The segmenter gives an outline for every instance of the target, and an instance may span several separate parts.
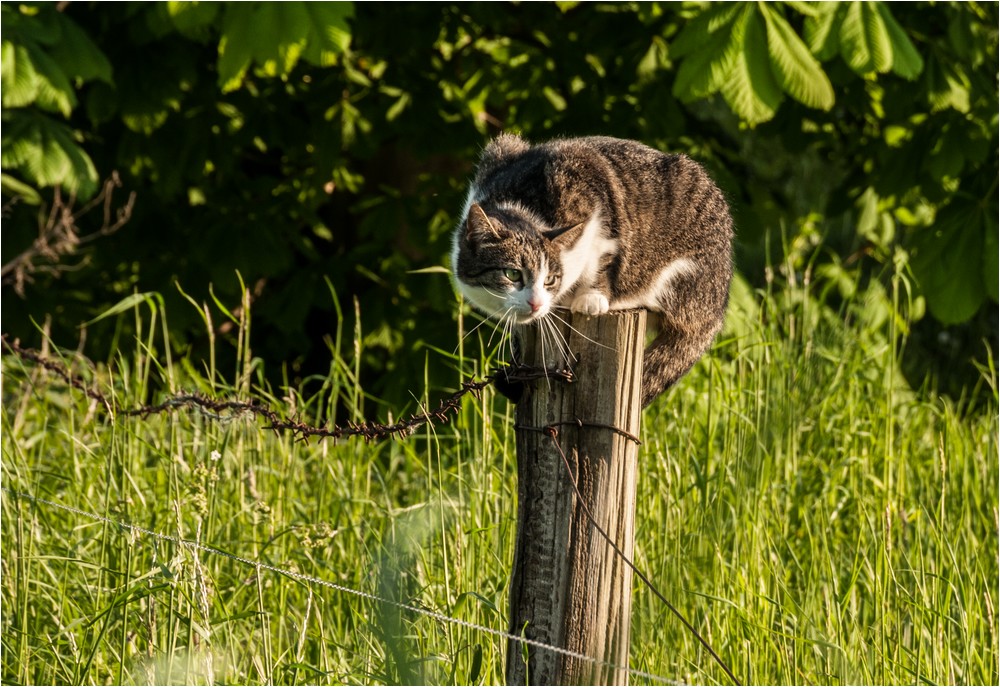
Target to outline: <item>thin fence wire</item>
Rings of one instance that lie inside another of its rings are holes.
[[[6,487],[0,487],[3,492],[17,499],[23,499],[113,526],[120,530],[172,543],[180,547],[224,557],[238,563],[254,568],[259,572],[265,570],[300,582],[322,586],[337,592],[352,595],[365,600],[388,605],[444,623],[454,625],[509,641],[556,653],[567,657],[608,667],[614,670],[625,669],[631,676],[670,685],[683,685],[683,683],[652,673],[619,665],[529,638],[515,635],[505,631],[453,617],[431,610],[383,597],[376,594],[355,589],[310,575],[297,572],[235,554],[192,540],[170,535],[30,494],[16,491]]]
[[[196,394],[179,393],[158,404],[123,409],[91,385],[80,375],[72,373],[62,364],[46,357],[34,350],[22,347],[18,340],[10,340],[5,333],[2,337],[3,346],[22,359],[39,365],[101,405],[110,417],[147,417],[184,408],[194,408],[212,419],[226,421],[244,416],[261,418],[269,423],[262,428],[276,432],[288,432],[303,441],[313,437],[337,439],[354,436],[370,441],[410,436],[423,425],[447,423],[458,411],[465,395],[477,395],[488,386],[495,385],[501,392],[527,382],[544,378],[572,382],[575,377],[570,369],[556,370],[519,365],[510,365],[483,379],[465,381],[459,390],[440,401],[436,410],[426,408],[402,420],[388,424],[371,421],[319,427],[292,419],[283,419],[277,412],[256,401],[217,400]],[[315,578],[285,571],[191,541],[171,537],[24,494],[40,503],[46,503],[152,536],[223,555],[238,561],[368,598],[392,604],[408,610],[429,615],[445,622],[453,622],[530,645],[615,668],[619,666],[526,638],[472,624],[340,586]],[[614,551],[700,642],[735,685],[741,684],[728,666],[689,622],[614,543],[585,507],[585,514]],[[577,419],[573,424],[613,431],[638,444],[640,439],[616,427]],[[540,431],[549,435],[561,455],[556,425],[538,428],[518,426],[514,429]],[[669,679],[649,674],[634,673],[660,682],[678,684]]]
[[[22,359],[36,364],[53,373],[66,383],[100,404],[110,417],[146,417],[185,408],[195,408],[217,420],[241,417],[259,417],[267,422],[263,429],[279,432],[288,432],[299,439],[360,437],[368,441],[408,437],[424,425],[445,423],[458,413],[463,398],[470,394],[477,396],[483,389],[498,382],[509,386],[544,378],[557,379],[568,382],[574,380],[570,370],[554,370],[522,365],[508,366],[481,380],[470,380],[463,382],[460,389],[440,401],[436,408],[423,408],[404,419],[390,423],[367,421],[359,423],[349,422],[345,425],[314,426],[298,420],[282,418],[278,412],[255,400],[248,401],[212,399],[199,394],[185,393],[174,394],[159,404],[148,404],[125,409],[92,386],[81,376],[72,372],[59,362],[49,358],[32,349],[22,347],[17,339],[10,340],[5,333],[0,339],[3,346]]]

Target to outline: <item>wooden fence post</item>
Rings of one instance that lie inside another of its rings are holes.
[[[637,444],[627,436],[638,437],[640,424],[640,390],[646,311],[628,311],[597,317],[573,315],[560,328],[577,360],[572,366],[576,380],[571,383],[542,378],[527,384],[517,407],[518,514],[515,559],[510,592],[510,632],[600,660],[599,664],[512,641],[508,645],[506,677],[508,685],[541,684],[627,684],[632,572],[591,522],[575,490],[559,447],[569,462],[581,496],[594,519],[631,560],[633,553]],[[529,328],[521,333],[522,364],[551,367],[555,356],[550,335],[543,359],[538,328]],[[555,438],[543,429],[555,428]]]

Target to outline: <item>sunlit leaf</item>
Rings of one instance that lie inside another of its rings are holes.
[[[927,71],[927,92],[932,111],[936,112],[944,109],[951,108],[963,113],[968,113],[970,105],[970,82],[961,65],[952,63],[944,63],[937,59],[932,58]]]
[[[862,75],[875,71],[886,74],[892,67],[893,55],[889,32],[877,7],[877,3],[862,2],[858,0],[854,0],[847,5],[840,28],[840,50],[843,58],[854,72]]]
[[[831,2],[818,5],[823,10],[813,16],[807,17],[804,26],[804,37],[810,51],[820,60],[827,60],[838,54],[840,47],[840,28],[846,8],[844,4]]]
[[[883,21],[891,44],[892,60],[892,71],[900,76],[910,80],[916,79],[923,70],[924,63],[922,58],[905,32],[892,15],[886,3],[876,3],[876,8]]]
[[[727,81],[734,66],[739,47],[728,24],[737,14],[726,6],[698,16],[679,37],[668,46],[671,59],[676,59],[680,55],[687,55],[680,64],[673,86],[673,95],[686,102],[705,97],[719,91]]]
[[[96,190],[98,181],[96,170],[90,158],[74,139],[72,131],[66,126],[39,112],[5,111],[3,116],[1,161],[4,168],[15,170],[29,181],[40,187],[60,186],[82,197],[91,197]]]
[[[722,91],[727,102],[735,113],[751,125],[772,119],[782,98],[782,91],[772,72],[768,51],[766,31],[759,13],[749,5],[744,14],[734,23],[731,41],[737,46],[734,64]]]
[[[11,41],[2,41],[2,58],[0,58],[0,85],[0,95],[4,107],[10,107],[14,108],[27,106],[34,102],[38,93],[38,78],[27,50],[23,45],[15,46]]]
[[[18,197],[21,201],[30,205],[40,205],[42,201],[41,197],[36,189],[29,185],[7,174],[0,174],[0,186],[4,195]]]
[[[880,73],[887,73],[893,68],[893,54],[892,45],[887,27],[879,10],[880,2],[862,2],[861,6],[866,39],[869,46],[875,69]]]
[[[139,304],[146,303],[155,312],[157,305],[157,298],[158,294],[150,293],[133,293],[118,302],[89,321],[82,324],[81,327],[86,327],[105,319],[131,311]]]
[[[678,35],[668,45],[670,58],[676,60],[696,52],[706,52],[710,41],[716,38],[726,38],[722,34],[728,34],[729,26],[742,9],[740,3],[730,2],[718,2],[713,4],[686,23]]]
[[[819,63],[810,53],[806,46],[785,19],[775,10],[766,5],[760,5],[761,11],[766,23],[768,50],[773,74],[784,91],[800,102],[811,107],[829,110],[834,105],[834,95],[832,85]]]
[[[240,87],[253,58],[253,54],[249,42],[243,38],[254,30],[249,12],[226,11],[222,25],[222,32],[218,47],[218,60],[217,65],[219,85],[224,93],[235,90]]]
[[[272,3],[252,3],[248,8],[241,5],[225,5],[219,49],[219,82],[225,93],[240,87],[249,68],[254,64],[265,76],[276,77],[287,75],[296,65],[300,58],[321,66],[329,66],[336,63],[337,56],[346,50],[351,38],[347,21],[353,12],[351,3],[316,3],[294,2]]]
[[[320,66],[330,66],[336,63],[338,56],[348,49],[352,37],[348,21],[353,15],[353,2],[310,2],[305,5],[310,17],[311,31],[303,59]]]
[[[183,1],[171,0],[165,3],[168,15],[172,23],[182,35],[198,41],[204,41],[210,39],[212,26],[216,23],[221,5],[216,2],[207,2],[196,0],[187,0]]]

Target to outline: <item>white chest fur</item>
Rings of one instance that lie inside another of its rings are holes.
[[[599,211],[595,213],[583,228],[579,237],[572,246],[562,252],[562,284],[557,298],[561,298],[572,291],[578,296],[591,290],[595,284],[604,257],[617,251],[617,241],[607,237]]]

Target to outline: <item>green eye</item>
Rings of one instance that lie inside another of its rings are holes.
[[[554,286],[557,280],[557,275],[550,275],[545,278],[544,285],[548,287]]]
[[[512,269],[504,269],[503,272],[504,277],[512,282],[522,282],[522,273],[520,270]]]

